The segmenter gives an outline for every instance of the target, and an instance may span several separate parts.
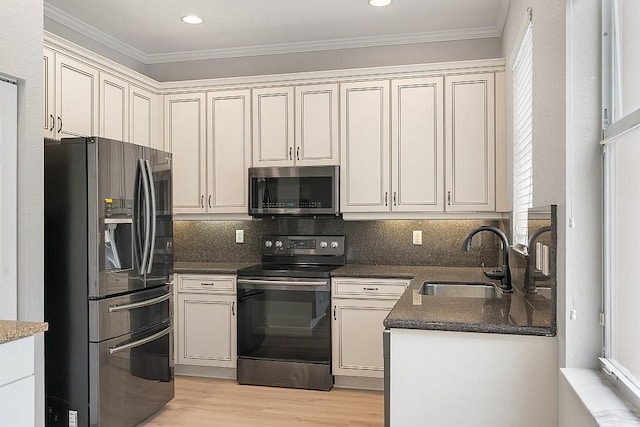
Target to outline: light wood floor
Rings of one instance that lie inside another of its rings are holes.
[[[145,427],[168,426],[222,426],[227,427],[252,426],[280,427],[293,426],[338,426],[343,427],[384,426],[383,392],[340,389],[335,388],[328,392],[267,387],[238,385],[236,381],[179,376],[175,380],[175,398],[161,411],[141,425]]]

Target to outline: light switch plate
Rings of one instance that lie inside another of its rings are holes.
[[[244,243],[244,230],[236,230],[235,233],[235,242],[240,244]]]
[[[413,240],[412,238],[413,245],[422,245],[422,230],[414,230],[413,233]]]

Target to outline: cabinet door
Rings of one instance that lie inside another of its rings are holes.
[[[100,130],[99,135],[103,137],[128,142],[128,101],[129,83],[124,80],[100,71]]]
[[[332,322],[332,350],[333,375],[361,376],[377,378],[383,378],[384,374],[383,353],[383,346],[382,339],[384,328],[383,322],[395,304],[396,300],[333,299],[334,309],[334,316]]]
[[[281,88],[266,88],[253,90],[253,166],[283,166],[294,165],[294,124],[293,120],[294,114],[294,92],[292,87],[285,87]]]
[[[446,106],[445,121],[446,169],[447,211],[495,211],[495,134],[494,73],[452,76],[445,77],[445,100]]]
[[[55,84],[55,52],[47,48],[44,48],[43,59],[44,92],[43,129],[45,138],[54,138],[56,129],[55,106],[54,90]]]
[[[392,81],[392,191],[392,211],[416,212],[444,210],[444,149],[443,130],[444,120],[443,77],[399,80]]]
[[[389,81],[372,81],[367,82],[347,83],[341,85],[341,212],[389,212]]]
[[[249,89],[237,91],[213,92],[207,94],[208,115],[207,152],[208,189],[207,204],[208,213],[247,213],[248,169],[251,163],[251,148],[250,107],[251,97]]]
[[[325,85],[316,85],[300,86],[295,88],[296,129],[295,134],[296,147],[294,156],[296,165],[339,165],[338,122],[338,84],[327,84]]]
[[[99,78],[98,71],[84,63],[56,52],[56,85],[55,89],[56,105],[56,138],[60,138],[97,135],[98,130],[98,96]]]
[[[165,137],[173,156],[173,199],[174,213],[205,213],[206,183],[205,117],[205,93],[197,93],[193,94],[165,95]]]
[[[235,304],[236,296],[192,294],[178,294],[179,305],[178,310],[180,328],[177,334],[179,343],[178,358],[178,364],[236,368],[236,327]]]
[[[158,95],[134,85],[130,85],[129,94],[129,141],[136,144],[156,149],[163,150],[162,139],[157,136],[154,128],[155,124],[154,118]]]

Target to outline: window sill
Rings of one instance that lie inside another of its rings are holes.
[[[593,369],[562,368],[561,373],[587,410],[597,425],[602,427],[615,426],[640,426],[640,411],[618,390],[614,387],[601,371]]]

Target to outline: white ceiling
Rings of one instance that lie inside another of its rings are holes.
[[[369,6],[365,0],[45,0],[45,16],[144,63],[159,63],[198,59],[208,59],[328,50],[334,49],[494,37],[501,37],[510,0],[395,0],[389,7],[377,8]],[[188,25],[181,22],[180,17],[195,13],[206,20],[202,25]]]

